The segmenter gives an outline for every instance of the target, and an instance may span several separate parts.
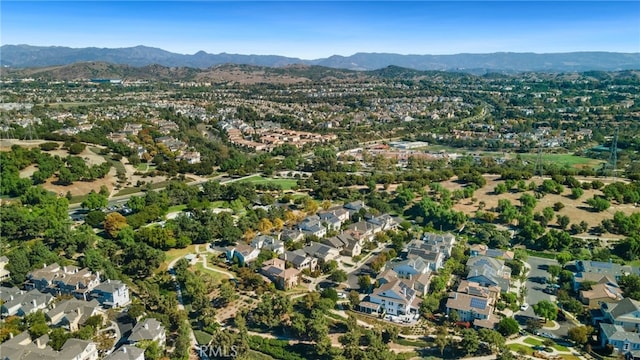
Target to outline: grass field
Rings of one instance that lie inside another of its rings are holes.
[[[530,337],[526,337],[523,341],[528,344],[535,346],[539,345],[543,345],[543,341],[536,338]],[[567,347],[560,345],[554,343],[551,347],[552,347],[558,351],[567,352],[570,350]]]
[[[528,355],[529,356],[533,355],[534,350],[530,347],[522,344],[509,344],[508,343],[507,348],[520,354]]]
[[[283,190],[290,190],[297,186],[297,180],[293,179],[282,179],[266,178],[258,175],[242,180],[242,182],[251,182],[255,184],[264,184],[268,183],[273,184],[277,184],[281,186]]]
[[[202,262],[198,262],[194,265],[195,269],[196,269],[210,277],[216,284],[224,279],[228,279],[229,278],[225,275],[221,273],[214,271],[208,269],[203,266]]]
[[[186,255],[190,253],[195,253],[195,245],[191,245],[181,249],[173,249],[165,252],[165,260],[161,265],[159,269],[163,271],[168,269],[168,264],[175,259]]]
[[[149,163],[141,163],[135,166],[136,170],[144,172],[151,171],[156,169],[156,166],[154,165],[149,165]]]
[[[176,205],[169,207],[168,211],[169,213],[174,212],[179,212],[184,210],[188,207],[187,206],[186,204],[182,204],[180,205]]]
[[[603,162],[602,161],[585,157],[578,156],[571,154],[542,154],[542,163],[553,163],[564,167],[587,168],[591,168],[596,167]],[[524,160],[535,162],[538,155],[534,153],[525,153],[521,154],[517,154]]]

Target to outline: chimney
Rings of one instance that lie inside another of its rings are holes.
[[[35,307],[37,307],[37,304],[36,299],[32,299],[32,305]]]
[[[149,325],[148,322],[145,322],[144,327],[144,329],[148,330],[149,329]]]

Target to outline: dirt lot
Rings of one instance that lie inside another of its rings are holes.
[[[584,194],[581,198],[576,200],[569,198],[571,191],[566,186],[563,194],[547,194],[541,199],[539,199],[534,212],[541,212],[546,207],[552,207],[557,201],[562,203],[566,206],[555,215],[566,215],[572,220],[571,223],[577,223],[583,220],[591,226],[599,225],[603,219],[611,219],[616,211],[621,211],[628,215],[636,212],[640,212],[640,208],[632,205],[612,203],[612,206],[607,210],[599,213],[590,211],[588,205],[584,202],[596,194],[600,195],[602,192],[598,190],[585,190]],[[470,199],[463,199],[459,203],[454,205],[454,209],[472,215],[477,211],[480,202],[484,200],[485,206],[485,210],[490,210],[496,207],[500,199],[508,199],[515,205],[519,205],[519,199],[523,193],[512,192],[496,195],[492,192],[497,185],[505,181],[498,180],[499,175],[486,175],[487,184],[483,188],[476,191],[474,196],[477,200],[473,204]],[[461,185],[457,183],[454,179],[441,183],[444,187],[450,190],[462,189]],[[543,179],[535,178],[526,182],[534,181],[537,184],[541,184]],[[606,184],[612,182],[612,179],[598,179]],[[555,226],[555,219],[551,221],[550,225]],[[581,178],[576,178],[579,180],[586,180]],[[589,181],[594,180],[590,178]]]

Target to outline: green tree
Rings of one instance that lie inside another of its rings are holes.
[[[507,337],[514,334],[518,333],[518,332],[520,328],[518,323],[514,318],[506,317],[501,319],[499,323],[497,325],[497,331],[500,332],[503,336]]]
[[[337,283],[343,282],[347,280],[347,273],[343,270],[339,269],[335,269],[331,274],[329,278],[333,281]]]
[[[118,234],[123,228],[127,227],[127,219],[121,214],[116,212],[112,212],[105,216],[104,224],[104,228],[108,235],[112,238],[117,238]]]
[[[568,216],[564,215],[561,215],[557,216],[557,221],[558,227],[559,225],[561,229],[564,230],[566,229],[570,222],[570,218]]]
[[[549,300],[543,300],[533,305],[533,309],[535,314],[543,318],[548,321],[549,320],[555,320],[557,317],[557,306]]]
[[[108,202],[106,196],[91,190],[84,201],[80,204],[83,208],[91,210],[96,210],[101,209],[107,207]]]
[[[590,337],[594,330],[591,326],[577,326],[569,329],[568,334],[569,339],[580,345],[584,345],[588,342]]]
[[[597,212],[601,212],[608,209],[610,206],[610,202],[604,198],[594,196],[594,197],[587,200],[586,203],[591,206],[593,210]]]
[[[348,298],[352,309],[354,309],[359,305],[360,301],[360,296],[358,292],[353,290],[351,290],[348,295]]]
[[[358,284],[360,289],[365,292],[368,292],[371,286],[371,279],[369,275],[362,275],[358,277]]]
[[[459,342],[459,346],[466,355],[470,355],[475,353],[479,349],[480,341],[477,331],[474,329],[463,329],[461,333],[461,341]]]

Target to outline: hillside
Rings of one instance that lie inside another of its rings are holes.
[[[201,51],[194,54],[179,54],[152,47],[140,46],[125,48],[91,48],[47,47],[24,45],[3,45],[0,49],[0,65],[14,68],[45,67],[95,61],[134,66],[138,67],[155,64],[171,67],[188,67],[204,69],[223,64],[237,64],[272,67],[282,67],[294,64],[317,65],[332,68],[355,70],[372,70],[395,66],[418,70],[462,71],[475,73],[498,72],[525,72],[532,71],[565,72],[598,70],[599,71],[614,71],[634,69],[640,69],[640,53],[584,52],[558,53],[547,54],[525,53],[456,54],[452,55],[407,55],[383,53],[359,53],[349,56],[336,55],[326,58],[308,60],[274,55],[248,55],[221,53],[212,54]]]

